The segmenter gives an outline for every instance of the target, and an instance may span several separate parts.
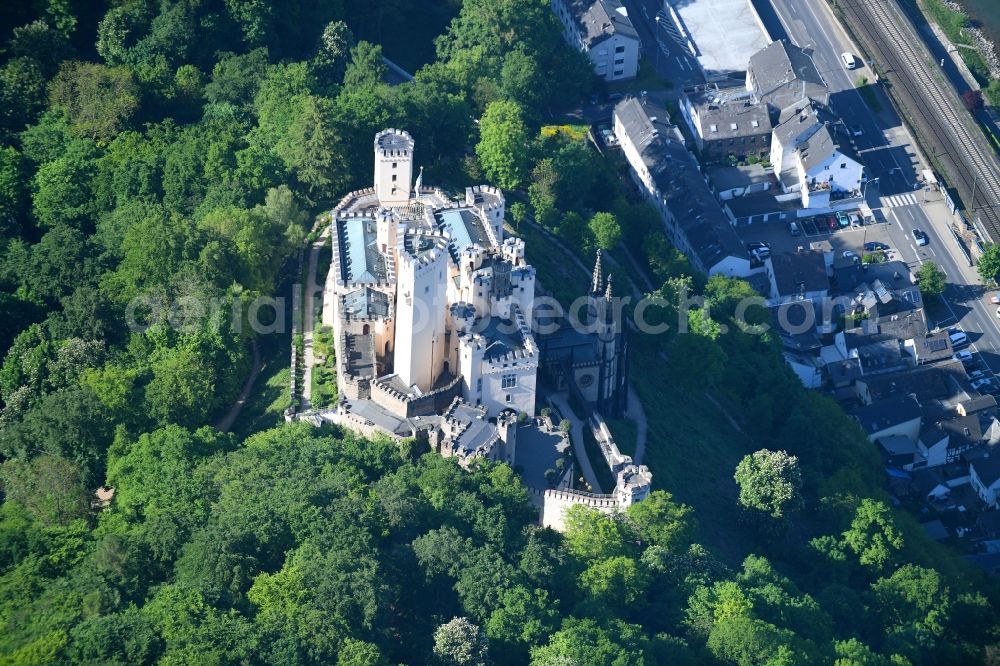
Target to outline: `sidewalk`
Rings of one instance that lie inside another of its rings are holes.
[[[550,395],[549,399],[557,408],[564,419],[568,419],[571,423],[570,437],[574,450],[575,457],[580,467],[581,474],[591,487],[593,493],[600,494],[604,493],[598,482],[585,448],[582,422],[576,418],[564,393]]]
[[[308,274],[303,296],[304,317],[303,328],[303,346],[304,350],[303,367],[302,410],[308,410],[311,406],[312,371],[315,360],[313,349],[312,337],[315,315],[315,304],[317,292],[323,293],[315,281],[319,252],[326,239],[321,238],[312,244],[310,250]]]

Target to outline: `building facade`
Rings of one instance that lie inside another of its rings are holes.
[[[562,25],[563,38],[572,46],[584,52],[592,63],[595,73],[601,78],[609,82],[633,79],[637,75],[640,56],[641,43],[624,7],[619,0],[552,0],[552,9]]]
[[[323,324],[332,327],[337,344],[337,377],[340,400],[332,419],[365,432],[382,432],[396,437],[425,436],[440,450],[455,455],[507,460],[512,457],[513,444],[510,420],[518,414],[534,415],[538,349],[531,328],[536,271],[525,262],[523,240],[503,237],[504,196],[498,189],[484,186],[468,188],[462,200],[452,200],[440,190],[412,183],[414,142],[407,132],[390,128],[375,136],[374,187],[347,195],[331,213],[332,261],[324,292]]]

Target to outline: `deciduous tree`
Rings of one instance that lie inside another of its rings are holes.
[[[802,481],[798,459],[784,451],[771,451],[764,449],[744,457],[738,465],[734,477],[739,487],[739,503],[744,508],[759,513],[776,520],[785,520],[789,513],[801,507],[802,503],[801,491]]]
[[[527,128],[524,122],[521,108],[514,102],[507,100],[498,100],[488,106],[480,122],[480,140],[476,147],[476,153],[487,177],[502,189],[515,189],[521,186],[527,176],[528,162],[527,151],[529,147]]]

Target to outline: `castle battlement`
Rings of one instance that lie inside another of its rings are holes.
[[[375,150],[380,154],[386,157],[406,157],[413,153],[414,145],[414,141],[411,135],[407,131],[391,128],[382,131],[376,134],[374,142]]]
[[[349,209],[358,208],[357,201],[363,199],[372,199],[371,204],[378,204],[377,196],[374,188],[370,187],[353,191],[344,196],[336,206],[331,211],[331,216],[334,221],[345,211]]]

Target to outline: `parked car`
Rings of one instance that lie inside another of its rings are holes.
[[[848,216],[851,227],[858,227],[863,226],[863,222],[861,218],[858,214],[852,213],[848,215]]]
[[[861,125],[851,125],[850,129],[852,136],[857,137],[863,136],[863,129]]]
[[[1000,304],[1000,295],[996,294],[995,294],[991,296],[990,301],[993,304]]]
[[[956,330],[955,332],[951,332],[949,336],[953,348],[961,347],[970,343],[967,335],[964,331]]]
[[[789,233],[793,236],[797,236],[801,234],[801,229],[797,222],[792,221],[788,223],[788,229]]]
[[[970,385],[973,390],[980,391],[985,388],[995,386],[993,378],[984,378],[972,381]]]
[[[857,66],[857,62],[855,56],[849,53],[845,52],[841,54],[841,59],[845,67],[849,70],[853,70]]]
[[[746,244],[748,251],[752,251],[758,249],[765,248],[769,249],[770,247],[769,243],[758,241],[753,241]]]
[[[845,213],[838,211],[836,214],[836,218],[838,223],[840,227],[847,227],[850,223],[849,219]]]
[[[891,248],[888,244],[877,241],[872,241],[864,244],[865,251],[872,252],[889,250]]]
[[[751,257],[757,261],[762,262],[766,259],[770,257],[770,252],[769,248],[757,248],[751,251]]]
[[[838,226],[836,218],[833,216],[829,216],[824,219],[826,219],[826,223],[830,231],[833,232],[837,231],[839,227]]]
[[[970,380],[975,380],[979,379],[988,378],[989,376],[987,372],[983,370],[974,370],[967,375]]]
[[[963,364],[967,363],[971,363],[973,360],[973,352],[966,350],[955,353],[953,356],[953,359],[963,362]]]
[[[853,251],[847,250],[846,250],[842,252],[843,259],[844,258],[856,259],[856,255]]]
[[[919,229],[913,229],[912,234],[917,245],[919,246],[923,246],[928,245],[929,239],[926,233]]]

